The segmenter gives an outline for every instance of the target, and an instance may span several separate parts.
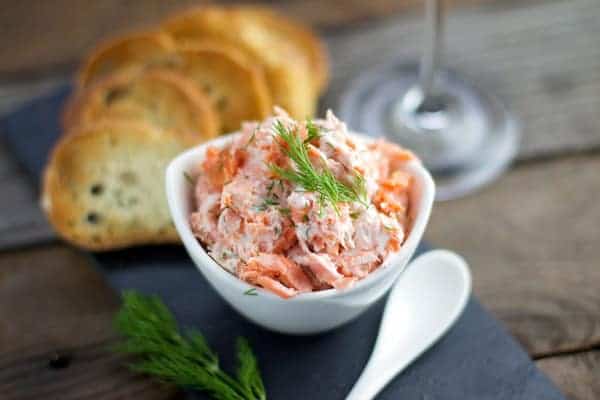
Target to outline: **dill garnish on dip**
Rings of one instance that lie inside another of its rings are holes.
[[[271,170],[278,176],[301,187],[307,191],[317,193],[319,197],[319,202],[321,207],[328,204],[338,212],[337,204],[347,202],[360,202],[366,205],[366,191],[363,177],[359,171],[353,171],[352,183],[346,183],[337,178],[328,167],[326,158],[322,158],[315,163],[311,159],[310,152],[315,152],[312,142],[321,137],[311,120],[306,123],[307,138],[303,139],[298,133],[285,127],[281,121],[276,121],[273,126],[279,140],[283,141],[281,146],[284,154],[288,156],[293,163],[293,168],[282,168],[275,164],[270,165]],[[299,129],[295,125],[294,129]]]
[[[276,115],[260,123],[246,123],[230,143],[221,149],[209,147],[200,168],[201,172],[195,183],[196,210],[189,216],[193,232],[216,261],[227,270],[242,279],[285,298],[301,293],[331,288],[345,289],[381,265],[389,253],[400,249],[410,225],[408,209],[412,178],[404,169],[405,164],[415,158],[412,154],[396,145],[382,141],[365,142],[348,134],[346,126],[329,111],[323,120],[295,121],[277,108]]]

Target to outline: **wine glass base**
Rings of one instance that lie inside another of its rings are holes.
[[[463,196],[494,180],[503,172],[515,155],[518,146],[519,130],[515,119],[502,102],[464,80],[450,70],[442,70],[438,73],[434,86],[437,91],[425,99],[418,86],[418,65],[395,62],[366,72],[353,82],[343,95],[338,112],[342,119],[346,121],[350,129],[377,137],[384,137],[414,151],[431,171],[436,182],[436,200],[446,200]]]

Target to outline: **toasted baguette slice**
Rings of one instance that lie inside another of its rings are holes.
[[[146,122],[162,130],[175,133],[191,144],[202,142],[217,135],[220,130],[218,116],[209,99],[197,86],[193,81],[176,72],[163,69],[149,69],[139,74],[126,72],[112,74],[80,93],[75,101],[71,102],[64,111],[64,129],[68,132],[78,125],[88,125],[101,119],[126,119]]]
[[[232,48],[224,49],[214,46],[203,45],[178,50],[175,60],[171,63],[172,68],[195,82],[198,87],[206,93],[219,115],[223,132],[231,132],[239,129],[243,121],[250,120],[263,120],[271,110],[272,102],[264,77],[260,70]]]
[[[300,51],[304,53],[308,60],[317,92],[321,93],[326,87],[329,81],[329,58],[325,45],[312,30],[280,13],[275,12],[272,8],[256,5],[249,6],[238,6],[239,11],[260,21],[260,23],[274,35],[293,45]]]
[[[41,203],[51,223],[60,235],[77,246],[92,250],[106,250],[144,244],[177,242],[178,238],[170,217],[164,191],[164,171],[169,161],[187,146],[175,136],[163,133],[149,125],[139,122],[113,120],[77,128],[77,132],[63,136],[54,149],[45,171]]]
[[[162,65],[169,62],[170,57],[176,47],[172,38],[163,32],[140,32],[109,39],[95,48],[85,61],[78,74],[77,81],[79,88],[83,88],[116,71],[138,71],[150,65]]]
[[[170,33],[180,47],[213,42],[220,48],[234,47],[245,56],[247,60],[260,66],[263,71],[274,104],[286,109],[295,118],[305,118],[313,115],[316,107],[317,92],[316,88],[317,84],[312,79],[308,58],[301,49],[262,22],[263,18],[254,13],[245,13],[243,8],[210,6],[194,9],[172,17],[162,27]]]

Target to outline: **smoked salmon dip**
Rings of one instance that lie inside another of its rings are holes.
[[[286,298],[302,293],[332,288],[346,289],[378,268],[389,254],[400,250],[411,225],[409,214],[412,177],[403,167],[416,157],[398,145],[383,141],[367,141],[348,134],[346,126],[329,111],[324,120],[296,121],[277,108],[275,115],[262,122],[245,123],[237,134],[222,148],[209,147],[193,178],[195,207],[190,217],[192,231],[213,259],[226,270],[245,281]]]

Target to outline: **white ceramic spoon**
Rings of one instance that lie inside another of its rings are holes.
[[[471,276],[466,262],[455,253],[445,250],[435,250],[422,255],[413,261],[392,288],[386,304],[379,332],[373,352],[365,368],[346,400],[372,400],[387,384],[391,380],[446,333],[463,311],[467,303],[471,290]]]

